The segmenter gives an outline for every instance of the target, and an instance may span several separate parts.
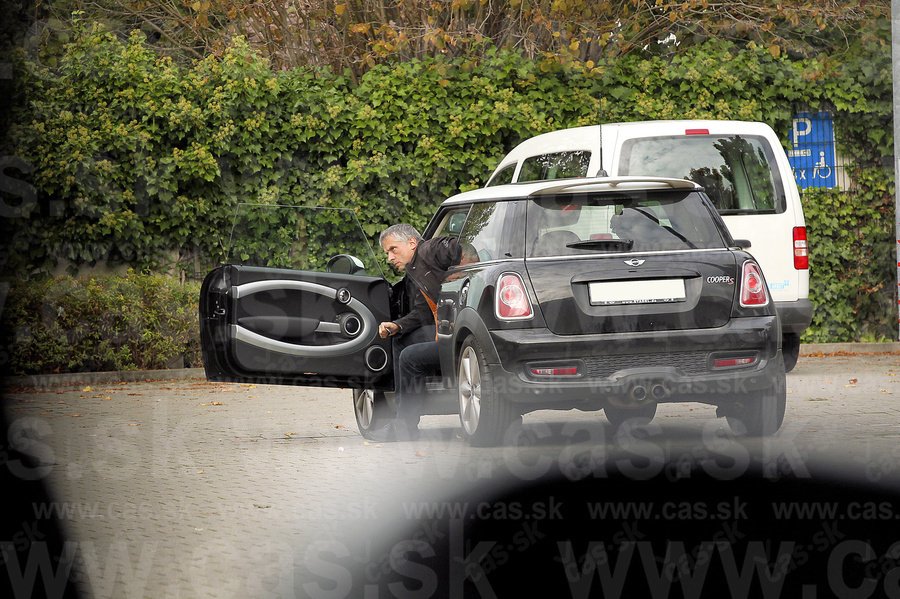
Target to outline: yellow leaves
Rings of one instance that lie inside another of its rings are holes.
[[[349,27],[350,32],[355,34],[366,35],[370,33],[371,29],[371,24],[367,23],[355,23]]]
[[[346,13],[347,9],[347,4],[341,3],[343,4],[336,4],[335,7],[335,13],[338,17],[342,16]]]
[[[580,44],[579,40],[573,40],[568,46],[569,50],[573,52],[577,52],[580,48]]]
[[[771,44],[767,49],[770,54],[775,58],[779,58],[781,54],[781,50],[780,46],[776,44]]]

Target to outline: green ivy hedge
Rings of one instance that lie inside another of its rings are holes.
[[[82,278],[63,276],[13,284],[9,290],[0,322],[7,372],[14,375],[29,374],[166,368],[173,366],[201,366],[197,310],[200,285],[194,282],[183,284],[176,278],[129,271],[125,276],[110,275]]]
[[[127,264],[139,269],[203,271],[226,257],[233,215],[239,203],[351,207],[374,243],[382,227],[401,220],[423,227],[439,202],[452,193],[482,185],[502,155],[523,139],[546,130],[604,122],[675,118],[763,120],[785,134],[798,107],[833,110],[839,153],[854,160],[854,189],[846,194],[806,194],[805,203],[812,248],[812,294],[817,316],[805,339],[830,341],[894,337],[893,220],[889,210],[893,192],[889,23],[839,57],[804,59],[772,56],[766,49],[713,40],[670,56],[631,55],[591,66],[527,60],[514,52],[489,50],[478,57],[416,60],[374,67],[356,83],[342,75],[302,68],[275,72],[239,38],[223,53],[183,67],[153,53],[139,32],[125,40],[83,23],[53,69],[23,58],[16,65],[16,84],[28,99],[12,130],[13,153],[25,162],[17,176],[32,186],[0,228],[8,247],[6,271],[41,276],[62,265]],[[236,240],[231,252],[256,256],[272,253],[271,223],[262,217],[248,226],[253,235]],[[300,240],[311,256],[326,242],[346,235],[351,220],[335,217]],[[844,216],[860,221],[866,252],[836,216],[837,205]],[[847,266],[859,254],[862,267]]]

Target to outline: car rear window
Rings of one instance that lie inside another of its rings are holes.
[[[763,137],[734,135],[725,136],[710,135],[682,136],[674,136],[627,139],[622,146],[618,171],[620,175],[648,175],[688,179],[702,185],[720,214],[780,213],[785,211],[783,188],[777,169],[773,168],[776,163],[769,143]]]
[[[577,150],[544,154],[527,158],[523,161],[517,182],[527,182],[582,177],[586,176],[590,161],[591,151]]]
[[[598,252],[633,252],[723,248],[726,242],[716,218],[700,193],[687,191],[667,191],[651,193],[644,192],[561,195],[534,199],[529,203],[526,214],[528,243],[526,257],[562,256]]]

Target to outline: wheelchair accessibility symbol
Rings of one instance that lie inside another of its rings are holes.
[[[836,179],[834,171],[835,153],[832,114],[825,112],[818,113],[799,113],[793,119],[790,134],[791,148],[787,153],[797,184],[801,189],[812,188],[836,188]]]

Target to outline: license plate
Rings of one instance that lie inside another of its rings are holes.
[[[636,304],[679,302],[686,299],[684,280],[680,279],[665,279],[594,282],[589,284],[589,290],[590,304],[595,305]]]

